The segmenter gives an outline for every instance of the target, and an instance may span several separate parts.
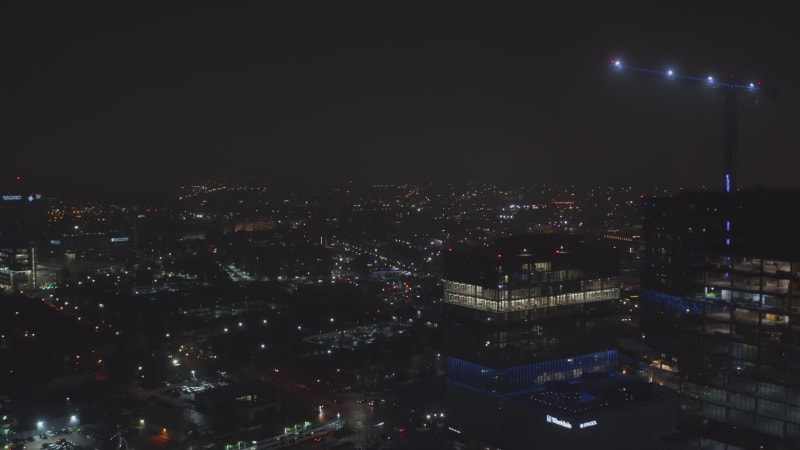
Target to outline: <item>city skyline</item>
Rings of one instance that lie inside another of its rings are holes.
[[[795,132],[797,89],[787,78],[797,69],[788,11],[742,3],[736,8],[676,3],[659,9],[634,3],[617,2],[584,10],[524,6],[393,8],[385,5],[271,4],[144,8],[112,6],[75,8],[58,5],[3,5],[1,47],[8,63],[2,74],[2,142],[7,158],[1,174],[7,179],[18,174],[52,195],[102,192],[106,195],[163,192],[164,188],[210,176],[251,175],[279,185],[324,185],[336,181],[412,183],[473,180],[509,184],[662,185],[671,188],[722,187],[723,98],[710,89],[608,70],[608,58],[619,58],[641,67],[668,68],[694,76],[735,74],[743,80],[758,80],[779,91],[779,95],[742,95],[739,102],[739,186],[798,187],[792,168],[799,164]]]
[[[582,188],[549,184],[506,186],[487,183],[341,183],[327,190],[285,189],[218,179],[181,187],[162,202],[90,201],[30,192],[23,178],[17,191],[3,194],[0,204],[0,386],[0,436],[10,450],[131,449],[228,448],[377,448],[396,443],[397,449],[472,448],[574,448],[599,447],[685,449],[710,446],[780,450],[796,448],[800,431],[800,378],[796,377],[800,267],[797,256],[798,190],[643,192],[627,186]]]

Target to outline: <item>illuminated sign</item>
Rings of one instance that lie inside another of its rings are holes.
[[[3,195],[2,197],[4,201],[14,201],[21,200],[23,196],[19,195]]]
[[[59,240],[52,240],[49,242],[53,245],[61,245],[61,241]]]
[[[112,239],[111,237],[111,242],[126,242],[130,239],[127,237],[113,237]]]
[[[563,420],[557,418],[547,414],[546,419],[548,423],[552,423],[559,426],[570,429],[572,429],[572,425],[570,422]]]
[[[568,421],[560,419],[550,415],[546,415],[546,421],[548,422],[568,429],[572,429],[573,427],[572,423]],[[579,424],[578,428],[583,429],[595,426],[599,425],[598,424],[597,420],[591,420]]]

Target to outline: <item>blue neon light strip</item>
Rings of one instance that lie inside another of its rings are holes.
[[[517,366],[504,369],[495,369],[475,363],[452,357],[445,357],[445,372],[449,382],[459,384],[486,394],[501,397],[517,395],[534,391],[546,381],[574,379],[585,373],[617,373],[619,363],[617,351],[613,350],[599,352]]]
[[[685,299],[681,297],[658,291],[644,289],[639,292],[642,299],[652,305],[667,311],[686,312],[698,313],[703,311],[704,306],[709,309],[707,302],[703,302],[691,299]]]

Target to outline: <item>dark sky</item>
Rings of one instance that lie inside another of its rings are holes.
[[[800,186],[798,63],[796,12],[787,2],[690,1],[686,2],[616,2],[524,2],[214,2],[34,2],[19,1],[0,5],[1,175],[7,179],[19,173],[51,194],[80,193],[155,192],[172,184],[217,175],[263,176],[267,183],[308,185],[340,180],[403,182],[478,180],[493,182],[689,187],[721,185],[723,138],[723,97],[713,89],[629,72],[613,73],[606,62],[613,56],[643,67],[674,69],[692,75],[736,73],[739,80],[758,79],[779,93],[740,96],[740,186]]]

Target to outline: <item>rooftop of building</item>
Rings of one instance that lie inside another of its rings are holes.
[[[600,411],[629,405],[657,398],[659,393],[653,389],[653,385],[628,375],[616,374],[591,373],[572,380],[548,382],[534,392],[523,396],[527,401],[534,405],[551,409],[558,409],[570,414],[580,414]]]
[[[492,243],[488,245],[467,245],[449,248],[447,252],[475,256],[492,257],[549,255],[556,254],[567,254],[573,252],[608,251],[614,250],[614,243],[599,239],[596,235],[586,234],[546,233],[532,234],[498,238]]]

